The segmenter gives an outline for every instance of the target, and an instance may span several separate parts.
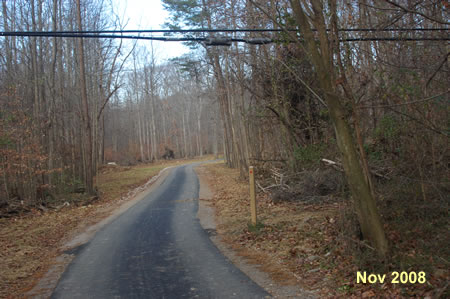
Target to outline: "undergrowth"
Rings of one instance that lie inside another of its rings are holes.
[[[347,187],[343,186],[339,180],[333,180],[333,185],[324,185],[321,173],[330,178],[329,170],[319,168],[313,171],[304,170],[295,180],[287,175],[289,188],[284,187],[283,196],[277,195],[274,201],[269,194],[277,194],[281,191],[258,192],[258,216],[265,224],[254,227],[248,224],[249,211],[248,196],[248,183],[237,179],[238,173],[223,166],[206,166],[217,194],[215,203],[221,224],[221,232],[230,243],[239,250],[255,250],[266,257],[257,259],[263,265],[275,260],[280,261],[287,273],[293,273],[302,279],[301,285],[307,288],[320,291],[322,297],[407,297],[448,296],[447,285],[449,270],[448,203],[442,196],[446,191],[446,185],[426,185],[427,201],[423,200],[422,187],[418,184],[409,184],[410,180],[393,176],[391,179],[380,178],[374,180],[379,209],[390,246],[389,256],[385,260],[380,258],[370,244],[362,236]],[[365,271],[369,273],[384,274],[390,279],[392,271],[419,272],[423,270],[426,274],[426,284],[356,284],[356,271]],[[261,182],[264,178],[261,173],[270,175],[270,171],[266,170],[259,173],[256,167],[256,178]],[[224,181],[232,182],[224,186],[219,183]]]

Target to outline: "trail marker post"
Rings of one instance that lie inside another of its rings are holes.
[[[251,222],[254,227],[257,223],[257,219],[256,200],[255,184],[254,173],[254,168],[255,167],[251,166],[249,168],[249,174],[250,194],[250,200],[251,218]]]

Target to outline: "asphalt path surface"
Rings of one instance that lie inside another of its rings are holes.
[[[159,187],[98,232],[90,242],[72,251],[76,256],[62,276],[51,298],[264,298],[270,295],[251,280],[222,255],[210,240],[207,232],[203,230],[197,218],[199,186],[199,182],[191,164],[174,168]]]

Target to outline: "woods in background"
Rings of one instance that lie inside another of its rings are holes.
[[[45,205],[64,189],[82,183],[88,193],[95,193],[95,175],[102,164],[111,160],[126,164],[157,161],[162,158],[168,147],[178,157],[200,156],[206,153],[223,153],[228,166],[238,168],[244,177],[250,164],[258,164],[260,168],[278,167],[293,173],[319,167],[320,159],[325,158],[343,165],[363,235],[384,255],[388,249],[377,207],[390,205],[391,209],[402,202],[444,204],[448,185],[448,94],[449,90],[448,5],[446,1],[359,1],[239,0],[218,1],[212,0],[163,0],[165,7],[171,14],[169,28],[263,28],[278,29],[295,28],[299,31],[229,33],[235,37],[265,37],[277,39],[278,43],[263,45],[233,43],[230,47],[210,47],[200,44],[191,44],[191,54],[164,62],[158,61],[158,48],[139,45],[124,47],[121,40],[19,37],[2,37],[0,59],[0,127],[1,175],[0,206],[12,208],[21,205]],[[2,1],[2,31],[49,31],[102,30],[120,28],[120,21],[106,1],[34,1]],[[371,28],[379,31],[341,31],[342,28]],[[367,41],[339,42],[349,38],[367,38]],[[216,33],[193,33],[202,37],[215,37]],[[369,40],[374,37],[392,39],[388,41]],[[407,28],[424,29],[429,31],[401,30]]]
[[[88,193],[94,193],[94,176],[99,164],[103,163],[104,139],[104,107],[117,89],[117,82],[122,64],[121,43],[111,40],[90,39],[86,40],[51,38],[28,38],[6,37],[1,39],[1,129],[0,133],[1,153],[2,188],[0,205],[15,205],[19,203],[23,206],[43,204],[52,197],[52,192],[59,187],[73,184],[77,181],[82,182]],[[114,15],[111,7],[101,1],[77,2],[35,0],[37,1],[2,1],[2,31],[58,31],[97,30],[118,28],[119,20]]]

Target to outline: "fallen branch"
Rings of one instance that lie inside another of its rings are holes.
[[[330,166],[339,171],[344,172],[344,171],[343,167],[341,163],[337,162],[327,159],[322,159],[320,160],[326,164],[326,165]],[[369,168],[369,172],[375,176],[389,180],[391,178],[378,172],[374,170],[370,169]]]
[[[256,183],[257,187],[261,189],[264,193],[268,193],[269,191],[267,190],[274,188],[276,188],[277,187],[291,189],[289,188],[291,187],[286,184],[280,185],[282,184],[273,184],[269,186],[265,187],[261,186],[261,184],[260,183],[256,181]]]
[[[344,172],[344,170],[342,164],[339,163],[328,159],[321,159],[321,161],[325,163],[328,166],[330,166],[339,171]]]
[[[286,162],[286,160],[284,159],[265,159],[253,158],[249,158],[249,160],[253,161],[268,162]]]
[[[373,170],[369,170],[371,174],[372,174],[378,177],[383,178],[387,180],[390,180],[390,177],[387,176]]]
[[[64,203],[60,205],[55,207],[55,210],[58,211],[62,208],[68,206],[66,207],[70,206],[70,203],[66,201],[65,203],[64,201]]]
[[[267,193],[269,192],[265,190],[267,189],[263,187],[262,187],[257,180],[256,183],[257,187],[261,189],[262,192]]]

